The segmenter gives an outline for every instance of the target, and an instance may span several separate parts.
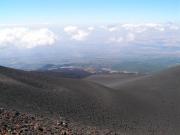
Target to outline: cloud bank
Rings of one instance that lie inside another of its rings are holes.
[[[139,44],[139,46],[144,45],[151,45],[172,46],[180,46],[180,25],[173,23],[153,23],[135,24],[131,24],[126,23],[126,24],[107,25],[99,26],[74,26],[76,25],[61,27],[52,27],[47,26],[44,28],[40,28],[40,26],[31,28],[26,27],[12,26],[0,26],[0,46],[13,46],[21,48],[25,48],[29,49],[34,48],[40,46],[64,45],[63,42],[67,42],[70,44],[81,44],[81,42],[84,44],[98,44],[96,45],[103,44],[111,44],[111,45],[115,44],[121,46],[128,45]]]
[[[123,44],[137,44],[144,45],[148,44],[147,45],[153,44],[152,45],[156,44],[170,46],[180,46],[180,25],[172,23],[156,24],[158,23],[148,23],[144,24],[122,24],[110,26],[102,27],[101,28],[108,32],[110,37],[106,39],[109,39],[109,43],[115,43],[120,45]]]
[[[0,46],[7,46],[11,45],[19,47],[28,48],[33,48],[39,46],[49,45],[53,45],[54,44],[56,40],[56,36],[53,32],[46,28],[38,29],[33,29],[21,27],[16,27],[18,28],[0,28]]]
[[[89,32],[78,28],[77,26],[68,26],[64,28],[64,30],[67,34],[71,36],[71,39],[81,41],[86,39],[89,34]],[[91,32],[92,29],[93,28],[89,28]]]

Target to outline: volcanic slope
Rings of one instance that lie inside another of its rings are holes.
[[[71,120],[90,126],[94,126],[116,130],[117,132],[131,134],[173,134],[175,135],[180,133],[180,105],[179,107],[180,99],[180,67],[175,67],[157,74],[146,76],[145,77],[121,84],[118,88],[114,89],[103,86],[87,80],[62,78],[57,76],[36,72],[28,72],[2,67],[0,67],[0,105],[4,107],[17,109],[22,111],[26,111],[34,113],[46,114],[52,117],[59,115]]]
[[[90,81],[106,86],[112,88],[117,88],[122,84],[126,83],[127,82],[133,81],[135,80],[143,77],[147,75],[143,74],[129,73],[113,73],[111,74],[100,74],[92,75],[88,77],[87,77],[84,79]]]

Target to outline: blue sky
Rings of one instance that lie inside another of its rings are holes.
[[[89,24],[110,23],[117,23],[121,22],[124,23],[131,22],[129,23],[153,22],[180,22],[180,0],[0,0],[0,20],[1,20],[0,24],[29,24],[43,23],[68,24]]]

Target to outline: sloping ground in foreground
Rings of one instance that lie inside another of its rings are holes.
[[[180,108],[179,104],[180,100],[180,67],[176,67],[154,75],[145,77],[128,82],[122,84],[115,89],[110,88],[85,80],[67,79],[52,75],[35,72],[28,72],[17,70],[1,67],[0,70],[0,105],[8,108],[17,109],[26,112],[44,114],[50,117],[54,117],[61,116],[73,121],[81,123],[82,125],[93,126],[100,128],[108,128],[121,133],[131,134],[135,135],[136,134],[171,134],[175,135],[180,133],[179,126],[180,128]]]

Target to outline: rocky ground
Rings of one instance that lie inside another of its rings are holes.
[[[48,134],[48,135],[51,134],[65,135],[69,135],[73,134],[71,130],[68,128],[68,124],[64,121],[47,119],[47,118],[39,116],[32,115],[27,113],[21,113],[17,111],[13,110],[9,110],[2,108],[0,110],[0,134],[5,135],[13,134],[16,135],[37,135],[43,134],[41,135]]]
[[[2,108],[0,108],[0,135],[85,135],[83,134],[95,135],[104,134],[109,135],[113,134],[113,133],[107,130],[108,131],[100,131],[95,128],[91,128],[90,126],[87,130],[87,126],[86,128],[78,127],[74,127],[71,125],[66,121],[60,118],[58,119],[51,119],[44,116],[34,115],[33,115],[29,113],[23,113],[15,110],[11,110]]]

